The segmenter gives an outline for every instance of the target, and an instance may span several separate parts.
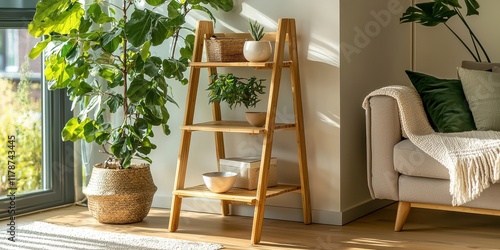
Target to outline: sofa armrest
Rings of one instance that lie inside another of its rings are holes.
[[[399,173],[395,171],[393,158],[394,146],[402,140],[402,135],[397,104],[394,98],[386,96],[374,96],[369,99],[369,105],[366,111],[367,147],[367,164],[368,184],[372,198],[398,200],[399,198],[398,181]]]

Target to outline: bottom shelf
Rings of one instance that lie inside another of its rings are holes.
[[[237,188],[233,188],[225,193],[217,194],[219,193],[214,193],[208,190],[205,185],[197,185],[199,186],[189,187],[184,189],[178,190],[174,190],[172,194],[184,197],[198,197],[216,199],[230,201],[244,202],[250,205],[255,205],[257,199],[256,196],[256,190],[250,190]],[[273,187],[267,187],[266,198],[267,198],[279,195],[285,193],[294,191],[302,189],[301,187],[296,185],[278,184],[280,185]]]

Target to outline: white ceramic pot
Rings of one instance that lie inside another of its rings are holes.
[[[270,42],[268,41],[246,41],[243,48],[243,52],[245,59],[246,59],[250,62],[263,62],[268,61],[272,53],[272,47]]]

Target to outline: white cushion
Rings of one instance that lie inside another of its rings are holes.
[[[476,126],[478,130],[491,130],[500,131],[500,73],[489,72],[487,71],[471,70],[462,68],[458,68],[458,74],[462,83],[465,96],[469,104]]]

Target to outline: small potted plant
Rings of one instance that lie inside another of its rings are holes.
[[[250,62],[263,62],[268,61],[272,53],[272,47],[270,41],[260,41],[264,36],[265,32],[264,31],[264,27],[260,25],[257,21],[253,21],[249,19],[250,33],[254,41],[245,41],[243,49],[243,54],[245,58]]]
[[[209,91],[209,103],[218,102],[225,102],[229,104],[229,108],[232,109],[237,106],[244,105],[247,109],[251,107],[256,107],[256,104],[261,100],[259,95],[265,93],[264,90],[265,86],[263,84],[264,79],[257,79],[256,77],[244,78],[238,77],[231,73],[215,75],[211,75],[212,82],[207,89]],[[260,127],[264,125],[266,120],[266,112],[246,112],[246,119],[252,126]]]

